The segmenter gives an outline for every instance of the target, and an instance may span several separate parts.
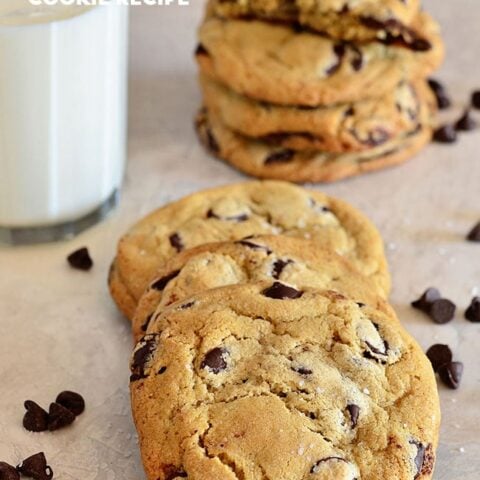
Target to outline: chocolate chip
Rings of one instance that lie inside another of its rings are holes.
[[[153,312],[146,317],[144,322],[141,327],[141,331],[144,332],[146,332],[151,321],[153,316]]]
[[[456,122],[455,127],[457,131],[470,131],[474,130],[477,126],[477,123],[475,119],[471,116],[471,112],[468,110],[466,110],[462,117]]]
[[[170,235],[169,240],[172,247],[174,247],[177,251],[178,252],[182,251],[185,248],[181,238],[179,234],[177,233],[173,233],[175,234]]]
[[[50,405],[48,419],[48,427],[49,431],[53,431],[58,430],[72,424],[75,419],[75,414],[63,406],[57,403],[51,403]]]
[[[209,54],[205,47],[200,43],[196,46],[195,53],[196,56],[201,55],[209,55]]]
[[[172,272],[157,280],[152,284],[150,288],[159,291],[163,291],[167,285],[170,281],[178,276],[180,272],[180,270],[176,270]]]
[[[272,270],[272,277],[276,279],[279,279],[284,269],[289,265],[294,263],[291,259],[285,260],[279,259],[273,263]]]
[[[193,300],[179,306],[178,308],[182,310],[185,310],[191,308],[194,304],[195,306],[195,301]]]
[[[82,396],[76,392],[68,391],[64,391],[57,395],[55,402],[64,407],[70,411],[76,416],[77,416],[83,413],[85,409],[85,402]]]
[[[353,55],[354,55],[351,61],[352,69],[353,67],[354,71],[360,71],[363,66],[363,56],[361,50],[354,46],[352,46]]]
[[[352,428],[355,428],[357,425],[360,412],[360,408],[358,405],[354,404],[350,404],[346,407],[351,419]]]
[[[276,299],[296,299],[300,298],[303,294],[303,292],[283,284],[279,282],[275,282],[271,287],[269,287],[262,291],[263,295],[269,298]]]
[[[470,321],[476,323],[480,322],[480,296],[479,298],[478,296],[473,298],[470,305],[467,309],[465,313],[465,318]]]
[[[303,366],[292,366],[291,369],[295,372],[303,376],[307,376],[312,374],[313,372],[312,370],[307,367]]]
[[[33,432],[42,432],[47,430],[48,426],[48,413],[41,407],[36,403],[30,400],[24,401],[24,405],[26,412],[23,418],[23,425],[26,430]]]
[[[434,141],[441,143],[446,143],[448,144],[457,142],[457,132],[453,125],[447,124],[440,127],[434,132],[433,137]]]
[[[337,72],[341,66],[344,55],[345,57],[346,49],[344,44],[337,44],[333,47],[333,51],[336,58],[335,63],[326,70],[326,74],[330,76]]]
[[[158,371],[157,373],[158,375],[162,375],[167,369],[167,367],[166,366],[162,366]]]
[[[471,100],[472,106],[476,109],[480,109],[480,90],[478,90],[473,92]]]
[[[93,265],[93,262],[90,256],[88,249],[85,247],[83,247],[70,254],[67,258],[68,262],[72,268],[84,271],[87,271],[91,269]]]
[[[141,379],[146,378],[145,368],[150,360],[157,346],[158,340],[158,334],[148,334],[142,338],[137,345],[135,352],[134,352],[131,364],[131,372],[130,381],[133,382]]]
[[[315,474],[318,473],[323,463],[339,461],[339,462],[343,462],[348,463],[346,460],[340,457],[331,456],[320,460],[313,465],[310,471],[311,474]]]
[[[411,302],[411,306],[424,312],[428,312],[432,303],[436,300],[440,299],[441,295],[438,289],[431,287],[426,290],[418,300]]]
[[[435,344],[427,350],[426,355],[429,359],[432,365],[434,371],[437,372],[439,368],[443,365],[451,362],[453,357],[452,352],[448,345],[439,344]]]
[[[209,209],[207,213],[207,218],[212,218],[224,221],[240,222],[239,223],[247,221],[250,217],[246,214],[242,214],[234,216],[224,217],[218,216],[218,215],[214,213],[212,209]]]
[[[20,478],[19,474],[16,469],[12,466],[4,462],[0,462],[0,480],[19,480]]]
[[[211,350],[207,353],[202,361],[201,366],[202,369],[208,368],[213,374],[218,374],[226,369],[227,367],[226,357],[228,353],[225,349],[217,347]]]
[[[270,249],[266,246],[257,244],[245,239],[237,242],[236,243],[240,245],[244,246],[253,250],[262,250],[266,252],[268,256],[272,253],[271,249]]]
[[[446,89],[442,83],[435,79],[428,79],[428,83],[436,98],[437,105],[440,110],[446,109],[451,106],[451,101],[449,97],[448,93]]]
[[[166,465],[161,469],[163,470],[164,478],[166,480],[173,480],[177,478],[187,478],[187,473],[181,468],[177,467],[173,465]]]
[[[22,474],[35,480],[51,480],[53,477],[53,472],[50,466],[48,466],[44,453],[41,452],[36,454],[25,459],[21,464],[16,467],[18,472]]]
[[[350,131],[355,138],[361,143],[368,146],[373,147],[381,145],[390,139],[390,133],[382,127],[378,127],[368,132],[368,136],[365,138],[360,137],[356,130],[352,129]]]
[[[293,158],[295,154],[295,151],[291,149],[284,149],[286,150],[281,150],[268,155],[264,162],[265,165],[273,164],[278,163],[285,163],[290,162]]]
[[[451,362],[441,366],[438,371],[439,375],[441,379],[445,385],[452,389],[459,389],[464,367],[462,362]]]
[[[411,440],[409,443],[417,448],[417,452],[414,461],[417,470],[416,474],[414,478],[416,479],[421,473],[424,461],[425,453],[425,446],[421,443],[415,440]]]
[[[430,307],[428,313],[430,317],[435,323],[440,324],[444,324],[449,322],[453,319],[455,314],[456,308],[455,304],[449,300],[441,298],[433,302]]]
[[[474,226],[467,236],[467,240],[471,242],[480,242],[480,222]]]

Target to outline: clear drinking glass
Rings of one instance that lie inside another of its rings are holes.
[[[56,240],[72,236],[103,218],[116,204],[124,173],[126,153],[128,17],[128,7],[113,3],[94,7],[57,5],[35,7],[27,0],[0,0],[0,242],[16,244]]]

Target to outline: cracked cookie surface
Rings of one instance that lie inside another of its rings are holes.
[[[237,133],[263,141],[270,144],[296,150],[323,150],[334,153],[367,150],[393,139],[400,134],[413,130],[418,125],[422,101],[431,94],[425,82],[418,82],[414,85],[403,83],[383,97],[354,103],[334,105],[329,107],[309,108],[290,106],[281,106],[255,101],[234,92],[203,75],[201,81],[204,105],[214,114],[223,125]]]
[[[156,312],[201,291],[228,285],[248,283],[256,283],[260,281],[278,281],[298,289],[307,286],[313,288],[333,290],[346,295],[360,303],[376,306],[381,309],[389,308],[383,299],[387,294],[383,284],[377,285],[374,281],[358,273],[347,260],[331,251],[321,248],[310,240],[292,237],[278,236],[259,236],[245,240],[207,244],[181,252],[168,261],[159,271],[139,301],[132,323],[134,338],[138,340],[144,335]]]
[[[388,292],[390,281],[384,253],[383,242],[377,230],[365,216],[347,203],[313,190],[307,190],[285,182],[271,181],[257,181],[219,187],[195,193],[155,211],[133,226],[119,241],[117,253],[109,279],[111,293],[117,304],[128,317],[132,318],[136,304],[159,268],[169,259],[179,252],[202,244],[220,241],[239,240],[252,235],[275,235],[279,234],[310,239],[320,247],[328,248],[347,258],[360,273],[372,278]]]
[[[388,45],[377,42],[359,45],[337,42],[319,35],[306,32],[299,32],[289,26],[270,24],[258,21],[231,20],[227,21],[216,18],[207,18],[200,28],[199,35],[200,45],[195,54],[202,73],[227,86],[238,93],[257,100],[282,105],[299,105],[315,107],[321,105],[352,102],[378,97],[393,91],[401,81],[410,81],[427,76],[439,66],[443,58],[443,45],[433,21],[426,17],[423,28],[427,32],[432,31],[432,49],[426,52],[415,52],[394,44]]]
[[[429,49],[429,40],[420,27],[420,0],[384,0],[380,1],[372,0],[211,0],[209,4],[209,13],[228,18],[250,18],[255,17],[268,21],[295,23],[337,39],[361,42],[376,40],[385,41],[400,41],[410,48]]]
[[[277,282],[224,287],[193,296],[162,311],[134,350],[131,366],[131,390],[133,414],[139,436],[143,461],[149,480],[169,480],[183,478],[194,480],[379,480],[428,480],[432,475],[440,417],[438,397],[434,375],[428,360],[392,314],[361,305],[335,292],[293,288]]]

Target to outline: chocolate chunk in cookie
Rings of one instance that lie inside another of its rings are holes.
[[[440,110],[446,109],[450,107],[452,102],[451,101],[447,91],[443,84],[437,80],[432,78],[427,81],[436,98],[437,105]]]
[[[281,299],[279,300],[288,299],[297,299],[302,296],[303,292],[295,289],[295,288],[285,285],[279,282],[275,282],[271,287],[269,287],[262,292],[264,296],[274,299]]]
[[[211,350],[207,353],[203,359],[201,364],[201,368],[206,369],[215,374],[218,374],[223,371],[227,369],[228,366],[227,361],[228,353],[226,349],[217,347]]]

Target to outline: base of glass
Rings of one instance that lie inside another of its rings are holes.
[[[118,190],[115,190],[97,209],[78,219],[50,226],[28,227],[0,227],[0,243],[12,245],[27,245],[58,241],[72,238],[87,229],[103,220],[118,204],[119,196]]]

